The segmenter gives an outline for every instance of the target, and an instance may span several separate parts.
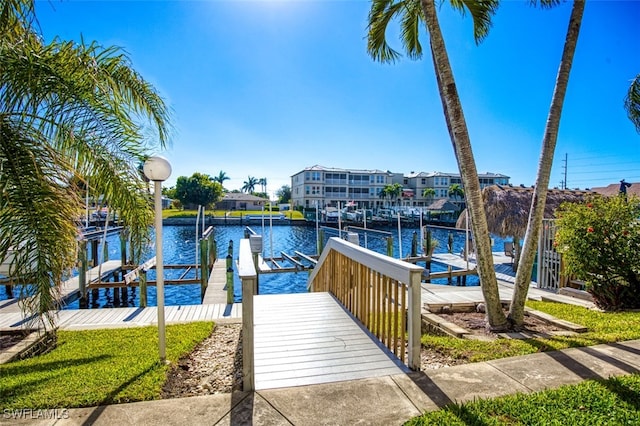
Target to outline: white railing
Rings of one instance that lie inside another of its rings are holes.
[[[254,390],[255,386],[254,375],[254,326],[253,303],[253,297],[257,292],[257,281],[258,277],[254,263],[249,239],[240,239],[238,267],[238,273],[242,283],[242,344],[243,352],[242,356],[243,362],[243,391],[249,391]]]

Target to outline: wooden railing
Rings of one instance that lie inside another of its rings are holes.
[[[309,278],[309,290],[330,292],[366,327],[393,353],[414,370],[420,370],[421,304],[421,281],[422,267],[386,256],[334,237],[329,240]]]

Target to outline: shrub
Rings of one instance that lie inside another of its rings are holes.
[[[564,264],[567,272],[586,282],[586,289],[593,295],[595,303],[602,309],[613,310],[640,308],[640,203],[636,197],[615,196],[610,198],[593,197],[580,204],[567,203],[562,205],[558,213],[558,230],[555,243],[559,252],[563,254]]]

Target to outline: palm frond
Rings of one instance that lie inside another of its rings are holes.
[[[627,112],[629,118],[635,126],[637,132],[640,133],[640,73],[634,79],[631,84],[626,96],[624,105]]]
[[[403,47],[404,45],[408,57],[413,60],[417,60],[422,58],[422,47],[419,40],[420,30],[420,25],[424,20],[423,11],[419,1],[411,0],[404,1],[405,11],[402,15],[401,22],[402,35]]]
[[[466,10],[468,10],[473,21],[474,37],[476,43],[481,43],[488,34],[492,24],[492,18],[499,6],[499,0],[451,0],[451,4],[453,8],[461,12],[464,17]]]
[[[374,60],[384,63],[392,63],[399,59],[401,54],[392,48],[387,42],[386,35],[386,31],[389,24],[398,14],[405,10],[402,2],[394,0],[373,0],[368,19],[367,51]]]

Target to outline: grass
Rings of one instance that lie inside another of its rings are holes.
[[[479,362],[494,359],[569,348],[586,346],[640,338],[640,313],[634,312],[610,312],[606,313],[590,310],[577,306],[551,302],[528,301],[526,305],[534,309],[548,313],[558,318],[582,325],[587,327],[590,331],[573,336],[555,336],[548,338],[540,338],[520,340],[500,339],[488,342],[453,338],[444,336],[422,335],[422,341],[423,346],[458,359],[462,359],[472,362]]]
[[[640,425],[640,375],[636,374],[599,381],[589,380],[576,385],[569,385],[557,389],[528,394],[520,394],[485,400],[480,400],[462,404],[451,404],[439,411],[429,412],[408,421],[406,425],[563,425]]]
[[[169,367],[160,363],[158,353],[158,336],[156,327],[78,331],[58,331],[58,346],[47,354],[21,361],[0,365],[0,409],[19,409],[27,407],[34,409],[79,407],[157,399],[160,395]],[[174,363],[182,356],[192,351],[198,343],[208,336],[213,329],[213,322],[197,322],[187,324],[171,325],[166,327],[166,359]]]
[[[578,384],[531,394],[519,394],[498,398],[451,404],[438,411],[426,413],[409,421],[408,425],[620,425],[640,425],[640,374],[635,374],[628,376],[616,377],[598,381],[590,380]],[[531,308],[548,313],[558,318],[586,326],[590,331],[574,336],[560,336],[522,340],[499,339],[488,342],[424,335],[421,340],[424,346],[452,356],[474,362],[554,350],[636,339],[640,338],[640,312],[599,312],[576,306],[550,302],[539,302],[531,301],[526,304]]]
[[[259,215],[263,214],[262,210],[236,211],[215,210],[213,211],[205,211],[205,215],[221,218],[228,214],[231,217],[239,217],[249,215]],[[193,218],[197,217],[197,210],[186,210],[164,209],[163,212],[163,218]],[[282,211],[284,212],[275,211],[271,214],[277,216],[283,213],[287,219],[300,220],[305,218],[300,211]],[[267,210],[264,213],[266,217],[269,213]]]

